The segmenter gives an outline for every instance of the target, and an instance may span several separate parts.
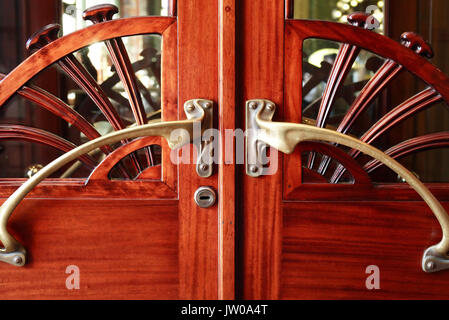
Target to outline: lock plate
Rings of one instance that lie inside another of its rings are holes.
[[[207,208],[211,207],[215,204],[216,200],[216,194],[214,190],[210,187],[206,187],[204,186],[197,189],[194,195],[194,199],[196,204],[200,207],[203,208]]]

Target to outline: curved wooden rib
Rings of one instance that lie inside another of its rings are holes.
[[[29,87],[25,86],[16,92],[24,98],[32,102],[49,111],[55,115],[61,118],[78,129],[90,140],[94,139],[100,136],[97,130],[81,115],[57,97],[46,91],[36,86],[30,85]],[[105,146],[101,148],[103,152],[108,153],[112,152],[112,148]],[[0,73],[0,79],[4,79],[5,75]]]
[[[151,145],[161,145],[161,137],[154,137],[150,136],[134,140],[131,142],[118,148],[112,153],[105,158],[95,169],[91,174],[88,179],[86,183],[87,185],[91,181],[108,179],[108,176],[111,170],[124,158],[131,153],[144,148]]]
[[[397,76],[402,69],[402,67],[395,62],[388,59],[384,64],[374,75],[362,90],[361,92],[349,109],[337,130],[342,133],[347,133],[352,127],[355,121],[366,109],[369,105],[382,90],[385,89],[389,82]]]
[[[362,28],[358,28],[344,24],[324,21],[304,20],[287,20],[285,23],[291,30],[295,32],[300,40],[311,38],[317,38],[322,39],[324,34],[326,35],[325,39],[357,46],[388,59],[395,61],[416,76],[434,88],[441,94],[445,101],[449,103],[449,77],[424,58],[408,48],[389,38]]]
[[[117,112],[110,102],[107,96],[90,74],[83,66],[73,55],[71,52],[57,62],[61,68],[76,82],[79,87],[83,89],[100,109],[116,131],[125,128]],[[44,48],[56,40],[60,29],[59,24],[51,24],[46,26],[34,34],[27,42],[27,49],[31,51],[38,49]]]
[[[163,34],[166,29],[172,24],[176,22],[176,19],[169,17],[134,17],[136,18],[119,19],[106,22],[97,25],[93,25],[59,38],[37,51],[25,60],[3,79],[0,83],[2,90],[0,90],[0,106],[4,104],[10,97],[41,70],[61,59],[69,54],[89,45],[93,42],[97,42],[115,38],[143,34]]]
[[[414,153],[431,149],[445,148],[449,148],[449,132],[440,132],[417,137],[407,140],[385,151],[385,155],[386,154],[395,159],[407,156]],[[368,173],[374,171],[383,164],[375,160],[374,160],[367,163],[364,168]]]
[[[90,140],[94,139],[100,136],[99,132],[81,115],[57,97],[38,87],[31,85],[29,87],[23,86],[17,93],[28,100],[35,103],[45,109],[64,120],[75,127],[86,136]],[[106,146],[103,149],[107,154],[113,150],[108,146]]]
[[[368,80],[363,80],[361,81],[342,86],[337,92],[336,94],[336,98],[343,98],[350,105],[353,101],[354,92],[357,92],[362,90],[364,86],[368,83]],[[304,114],[311,111],[309,110],[314,110],[318,109],[322,99],[321,97],[316,99],[316,100],[312,102],[303,109],[303,114]],[[328,117],[328,120],[333,118]],[[306,85],[310,82],[308,82],[304,85]]]
[[[35,128],[28,127],[20,125],[0,125],[0,139],[9,140],[20,140],[39,143],[45,145],[50,146],[60,151],[64,152],[68,152],[76,148],[76,145],[58,136],[48,132]],[[96,166],[96,161],[89,156],[83,155],[79,159],[91,169]]]
[[[297,145],[297,147],[301,152],[314,151],[328,156],[332,154],[332,158],[339,162],[343,167],[348,169],[354,181],[352,182],[356,185],[372,185],[371,180],[367,173],[362,168],[353,158],[349,157],[347,153],[340,149],[329,144],[320,143],[316,142],[303,142]],[[321,177],[323,177],[327,181],[325,177],[317,173]]]
[[[427,88],[404,102],[386,114],[369,129],[366,132],[360,139],[362,141],[371,144],[387,131],[401,122],[420,112],[434,104],[443,100],[440,94],[436,92],[433,88]],[[337,183],[344,172],[344,168],[338,167],[335,171],[331,180],[331,183]],[[356,150],[351,150],[348,154],[355,159],[359,156],[360,152]]]

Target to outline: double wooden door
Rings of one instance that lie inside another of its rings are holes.
[[[425,249],[437,243],[441,237],[441,226],[426,204],[407,184],[374,184],[360,165],[333,145],[318,142],[298,144],[288,155],[271,148],[269,155],[275,169],[259,176],[251,164],[238,162],[238,155],[248,153],[249,144],[239,144],[237,130],[247,130],[252,101],[257,107],[270,105],[276,121],[302,123],[303,58],[303,41],[309,38],[322,38],[341,43],[349,49],[364,48],[406,68],[433,88],[442,100],[449,101],[448,78],[411,50],[383,37],[357,27],[314,21],[293,20],[288,16],[290,1],[179,0],[171,17],[150,17],[104,22],[47,44],[6,77],[1,84],[0,103],[4,103],[41,70],[78,49],[93,42],[143,33],[156,33],[162,36],[161,88],[162,92],[162,121],[176,121],[186,118],[184,103],[193,99],[204,99],[213,102],[213,127],[217,129],[222,143],[216,145],[218,160],[209,177],[200,177],[195,163],[172,163],[169,145],[163,139],[151,137],[132,142],[116,150],[97,167],[87,180],[67,179],[48,179],[39,184],[17,208],[8,223],[8,230],[27,250],[26,266],[0,265],[0,291],[3,298],[40,298],[235,299],[392,298],[448,298],[445,286],[449,281],[448,272],[425,273],[420,263]],[[148,145],[160,145],[162,152],[160,166],[132,181],[112,180],[107,173],[121,158]],[[340,184],[327,183],[304,164],[303,154],[319,154],[337,160],[352,176],[350,183]],[[204,186],[214,189],[217,196],[216,205],[203,209],[194,202],[195,190]],[[24,180],[13,179],[0,182],[0,196],[6,200]],[[449,199],[447,186],[435,183],[430,189],[443,203]],[[79,288],[69,287],[74,275],[79,277]],[[341,65],[334,75],[339,76],[346,72]]]

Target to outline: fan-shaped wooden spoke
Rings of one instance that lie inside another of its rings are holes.
[[[122,38],[131,36],[157,34],[162,36],[167,35],[169,43],[174,38],[172,25],[176,23],[176,17],[140,17],[112,20],[113,13],[117,11],[116,7],[105,5],[86,10],[84,17],[95,21],[93,25],[59,38],[60,25],[50,24],[34,34],[27,42],[27,48],[33,53],[10,73],[0,79],[0,108],[12,96],[16,94],[51,112],[71,124],[81,132],[87,139],[92,140],[99,137],[99,131],[79,109],[74,110],[60,99],[40,88],[30,85],[29,82],[42,70],[56,63],[87,95],[78,107],[95,105],[98,109],[97,113],[111,125],[105,125],[107,129],[120,130],[131,124],[141,125],[146,124],[149,119],[144,109],[144,103],[148,103],[154,111],[160,109],[157,102],[152,98],[151,93],[137,77],[134,70],[147,69],[154,77],[161,86],[161,65],[162,53],[150,47],[141,53],[142,59],[132,64]],[[84,65],[74,56],[77,51],[99,42],[104,42],[109,52],[115,73],[114,77],[100,86],[89,71],[91,63],[85,50],[81,58]],[[141,158],[134,152],[118,166],[124,177],[129,179],[142,172],[145,168],[156,164],[150,148],[143,150],[146,156]],[[122,119],[112,103],[108,94],[124,107],[128,106],[134,118]],[[130,99],[114,95],[113,86],[120,80]],[[109,153],[113,150],[112,146],[102,146],[101,152]],[[171,13],[175,13],[176,1],[171,1]],[[172,46],[167,43],[168,53],[172,57]],[[129,140],[122,140],[121,144],[128,144]],[[80,166],[77,164],[74,169]]]
[[[432,88],[427,88],[404,102],[386,114],[369,129],[366,132],[360,139],[362,141],[371,144],[393,127],[405,120],[422,111],[436,103],[443,101],[443,97]],[[343,174],[345,169],[340,166],[335,170],[330,183],[337,183]],[[350,150],[349,155],[355,159],[360,155],[360,152],[356,150]]]
[[[71,52],[57,63],[76,83],[79,87],[83,89],[99,108],[115,130],[120,130],[125,128],[125,127],[117,112],[104,92],[90,74],[76,58]],[[38,49],[54,41],[55,40],[60,29],[60,26],[56,24],[52,24],[45,27],[33,35],[27,42],[27,49],[32,50]],[[131,155],[135,169],[140,172],[142,168],[135,155]],[[127,141],[123,141],[123,143],[127,143]]]
[[[125,46],[121,38],[116,38],[114,39],[106,40],[105,43],[114,65],[127,93],[130,99],[131,108],[137,125],[142,125],[146,123],[146,115],[134,72]],[[117,6],[107,4],[91,7],[84,12],[83,17],[85,20],[89,20],[96,24],[103,22],[110,21],[115,14],[119,12]],[[150,165],[154,165],[152,154],[149,148],[145,148],[146,152],[147,160]]]
[[[18,125],[0,125],[0,139],[9,140],[19,140],[33,142],[43,144],[54,148],[60,151],[65,153],[70,151],[77,147],[76,145],[58,136],[43,130],[35,128]],[[88,155],[83,155],[78,158],[91,169],[97,165],[96,161]]]
[[[351,129],[354,124],[355,120],[359,118],[360,116],[374,100],[399,73],[403,68],[395,62],[388,59],[384,64],[374,75],[362,90],[359,96],[358,96],[345,115],[337,129],[338,132],[346,133]],[[322,161],[318,170],[321,175],[325,173],[329,164],[331,159],[327,157],[322,160]]]
[[[418,152],[427,150],[432,149],[445,148],[449,147],[449,132],[440,132],[417,137],[407,140],[385,151],[385,153],[394,159],[401,158]],[[364,169],[369,173],[383,165],[376,160],[372,160],[365,165]]]
[[[94,139],[100,136],[99,132],[82,116],[60,99],[48,92],[36,86],[30,85],[29,87],[25,86],[18,90],[17,93],[22,97],[38,105],[64,120],[78,129],[89,139]],[[113,150],[109,146],[105,146],[100,149],[105,153],[109,153]],[[0,79],[4,78],[5,74],[0,74]]]
[[[347,133],[353,126],[355,122],[392,80],[398,76],[400,72],[404,70],[404,67],[394,60],[387,59],[381,68],[373,76],[350,107],[338,127],[337,131],[343,133]],[[413,50],[418,54],[430,58],[433,56],[433,51],[429,45],[421,37],[414,33],[406,32],[401,37],[401,41],[403,45]],[[331,160],[327,157],[322,160],[322,161],[318,170],[320,174],[325,174]]]
[[[155,49],[151,48],[147,48],[140,54],[142,57],[142,59],[133,63],[132,66],[132,70],[135,72],[142,70],[150,69],[160,86],[160,56]],[[129,106],[129,101],[116,91],[112,89],[120,80],[118,73],[116,73],[104,81],[101,85],[102,89],[107,93],[109,97],[117,102],[122,105]],[[136,77],[136,82],[141,94],[153,110],[156,111],[156,104],[151,96],[151,94],[140,80]],[[154,57],[159,63],[153,61]]]
[[[98,107],[115,130],[126,128],[106,94],[88,72],[74,56],[74,52],[95,42],[109,40],[126,36],[156,33],[161,34],[172,23],[176,20],[172,18],[140,18],[122,19],[99,23],[99,27],[105,24],[110,25],[109,32],[105,33],[95,25],[73,33],[63,38],[56,37],[60,27],[56,25],[49,25],[31,37],[27,44],[28,48],[36,52],[9,74],[1,81],[2,89],[0,93],[0,99],[3,103],[13,94],[14,87],[21,83],[25,84],[41,69],[45,68],[53,63],[57,63],[87,94]],[[37,89],[28,87],[23,90],[19,87],[21,95],[38,104],[49,104],[52,108],[61,102],[50,101],[52,97]],[[121,51],[119,57],[115,49],[116,62],[120,60],[116,66],[116,70],[129,79],[124,82],[125,87],[133,83],[134,71],[126,75],[125,65],[129,66]],[[78,120],[77,126],[82,126],[85,136],[91,140],[99,133],[82,120]],[[130,154],[131,163],[136,172],[142,172],[144,165],[140,164],[136,154]],[[142,83],[134,81],[136,91],[134,100],[130,96],[130,101],[135,101],[140,98],[139,87],[143,87]],[[154,67],[154,73],[160,76],[160,69]],[[126,170],[122,170],[123,177],[130,177]],[[148,157],[148,164],[154,164],[152,158]],[[146,114],[144,113],[144,121],[139,120],[140,123],[146,123]],[[110,148],[106,146],[102,150],[110,152]],[[147,99],[152,97],[147,92]],[[157,63],[152,59],[151,64]],[[61,39],[68,41],[61,43]],[[129,141],[122,141],[123,145]],[[140,103],[143,108],[141,99]]]
[[[344,43],[341,46],[339,50],[335,61],[332,67],[324,92],[318,112],[316,126],[321,128],[325,126],[331,107],[335,100],[336,94],[346,78],[360,52],[360,48],[356,46]],[[364,27],[368,16],[368,15],[360,13],[355,13],[348,16],[348,20],[352,25]],[[315,155],[312,151],[309,156],[307,167],[310,169],[313,167]]]
[[[349,104],[353,103],[354,98],[353,97],[355,92],[361,91],[363,88],[368,82],[368,80],[363,80],[361,81],[352,83],[342,86],[336,93],[335,99],[342,98]],[[321,105],[322,97],[319,97],[314,101],[307,105],[303,110],[303,114],[307,113],[308,112],[312,112],[312,110],[318,110],[320,105]],[[332,120],[333,118],[329,116],[327,120]]]

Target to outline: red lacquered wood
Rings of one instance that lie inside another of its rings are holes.
[[[285,0],[285,18],[288,19],[293,19],[294,15],[294,0]]]
[[[201,186],[209,186],[218,191],[218,183],[216,174],[209,178],[200,178],[196,172],[196,163],[179,165],[179,181],[184,183],[180,186],[179,203],[180,235],[179,267],[180,273],[180,296],[189,299],[218,299],[218,205],[205,209],[197,206],[193,199],[194,192]],[[214,114],[216,114],[216,103],[218,99],[218,34],[218,2],[206,0],[178,0],[178,64],[179,104],[178,115],[181,120],[186,118],[183,108],[184,101],[197,98],[202,98],[214,101]]]
[[[147,168],[142,172],[134,179],[138,180],[161,180],[162,176],[161,172],[162,170],[162,166],[160,165],[157,165]]]
[[[325,177],[313,170],[306,167],[303,167],[302,170],[302,183],[328,183],[328,181]]]
[[[155,62],[152,60],[157,59],[158,52],[153,48],[145,48],[139,55],[143,58],[135,62],[131,65],[132,70],[136,72],[148,68],[150,68],[155,76],[159,81],[160,75],[160,60]],[[119,93],[112,89],[120,80],[120,76],[116,73],[110,77],[100,85],[110,98],[116,101],[122,105],[129,106],[129,101]],[[153,109],[155,110],[156,104],[150,94],[146,88],[138,78],[136,78],[137,85],[140,91],[140,92]]]
[[[375,184],[371,187],[367,185],[355,186],[351,184],[332,184],[328,183],[324,184],[320,183],[311,184],[303,183],[284,195],[284,199],[290,202],[315,201],[334,202],[345,201],[349,202],[356,201],[385,201],[385,199],[392,201],[422,201],[419,195],[405,183],[391,183]],[[449,201],[449,193],[447,192],[449,185],[445,183],[428,183],[426,185],[433,194],[441,201]]]
[[[110,172],[122,159],[134,152],[149,146],[154,145],[161,145],[161,137],[145,137],[133,141],[127,144],[122,146],[115,150],[104,159],[95,169],[91,174],[88,179],[88,183],[95,180],[107,180]]]
[[[239,247],[240,266],[236,282],[239,288],[237,298],[254,299],[275,299],[279,297],[279,286],[281,253],[281,233],[282,217],[280,206],[282,195],[282,158],[280,154],[279,168],[274,175],[255,178],[247,176],[244,170],[240,170],[241,180],[236,183],[242,188],[236,201],[237,209],[239,213]],[[243,30],[237,33],[237,77],[238,99],[237,104],[240,117],[240,126],[244,128],[245,101],[250,99],[259,98],[269,99],[277,105],[276,117],[282,118],[284,110],[283,70],[284,64],[284,1],[260,0],[238,2],[237,11],[241,19],[237,26],[238,30]],[[300,112],[300,103],[293,112]],[[297,61],[298,66],[302,63]]]
[[[46,91],[38,87],[32,85],[28,87],[24,86],[17,93],[21,96],[29,100],[46,109],[57,116],[61,118],[78,129],[89,139],[92,140],[101,136],[98,132],[86,119],[60,99]],[[109,147],[105,147],[108,152],[112,151]]]
[[[439,132],[426,135],[416,137],[405,141],[392,147],[385,151],[385,153],[395,159],[401,158],[417,152],[432,149],[445,148],[449,147],[449,132]],[[371,172],[383,165],[376,160],[372,160],[365,165],[364,168],[367,172]]]
[[[81,193],[60,193],[56,199],[25,200],[15,212],[9,225],[9,230],[27,247],[29,262],[24,268],[13,268],[6,264],[1,264],[2,284],[0,288],[1,299],[179,299],[178,245],[180,240],[178,234],[179,226],[177,200],[139,200],[134,195],[132,200],[115,200],[106,188],[102,195],[91,199],[76,199]],[[80,290],[70,290],[66,289],[66,279],[71,275],[66,273],[67,266],[78,266],[80,273]],[[55,186],[49,189],[54,190]]]
[[[25,86],[18,90],[17,94],[42,107],[68,122],[69,123],[80,130],[88,139],[92,140],[100,136],[97,130],[82,116],[59,98],[44,90],[31,84],[29,87]],[[108,145],[101,148],[105,153],[110,153],[112,150]],[[4,78],[5,74],[0,74],[0,79]]]
[[[375,98],[388,84],[393,79],[397,76],[402,69],[402,67],[393,61],[386,61],[384,65],[373,76],[364,88],[351,106],[337,129],[339,132],[346,133],[350,130],[357,119],[366,109]]]
[[[348,133],[356,121],[372,102],[402,70],[402,66],[393,61],[387,60],[384,64],[374,75],[362,90],[341,121],[337,129],[337,131],[344,133]],[[325,174],[331,159],[326,157],[322,161],[318,170],[321,174]]]
[[[449,281],[444,273],[430,275],[421,271],[421,260],[423,251],[432,244],[438,242],[441,230],[430,211],[405,184],[387,184],[357,187],[352,185],[312,184],[291,182],[299,179],[298,152],[286,157],[283,175],[283,228],[279,233],[283,240],[282,253],[280,297],[285,299],[374,298],[433,298],[446,297],[439,284]],[[302,95],[296,97],[301,90],[302,71],[292,75],[291,70],[298,70],[295,65],[302,65],[302,56],[289,57],[295,49],[302,50],[300,43],[306,38],[319,38],[342,42],[366,49],[397,63],[434,87],[436,94],[432,96],[429,91],[418,99],[406,102],[410,110],[424,106],[439,95],[447,102],[449,83],[448,78],[424,59],[398,43],[362,29],[343,25],[316,21],[288,20],[285,28],[286,39],[295,45],[286,43],[285,86],[285,98],[287,110],[281,110],[284,121],[298,122]],[[368,291],[365,286],[366,277],[365,268],[372,264],[378,264],[381,272],[381,290]],[[428,184],[431,191],[442,201],[448,201],[448,184]],[[263,197],[264,201],[273,204],[276,194]],[[259,188],[268,188],[264,180],[259,179]],[[407,114],[406,108],[402,105],[404,113],[398,113],[398,117]],[[262,218],[267,212],[257,209]],[[255,218],[250,222],[257,225],[259,221]],[[305,170],[303,180],[310,174]],[[404,279],[420,279],[415,282]],[[298,162],[287,160],[294,157]],[[417,46],[410,46],[415,51]]]
[[[285,203],[283,207],[284,220],[282,232],[283,236],[282,249],[283,253],[281,275],[281,298],[286,299],[448,299],[449,293],[444,289],[449,283],[449,274],[444,272],[432,274],[424,273],[421,268],[422,254],[427,247],[439,241],[441,234],[440,226],[426,205],[421,202],[400,201],[396,202],[386,200],[378,202],[367,202],[362,200],[347,202],[319,202]],[[365,268],[374,264],[380,268],[380,290],[368,290],[365,285],[368,275]],[[449,210],[449,205],[445,203],[445,208]]]
[[[72,143],[56,135],[46,131],[40,129],[19,125],[0,125],[0,139],[7,140],[16,140],[33,142],[43,144],[54,148],[62,152],[69,152],[77,146]],[[79,157],[82,162],[90,168],[94,168],[97,164],[95,160],[88,155],[83,155]]]
[[[162,43],[161,64],[163,71],[161,75],[161,113],[162,121],[173,121],[179,119],[178,112],[178,52],[177,31],[178,33],[177,23],[175,22],[166,29],[162,35],[163,39]],[[172,151],[169,147],[165,139],[162,139],[162,158],[161,160],[163,169],[162,172],[162,180],[174,190],[178,190],[178,167],[171,161],[170,156]],[[146,55],[144,52],[143,56],[145,59]]]
[[[412,32],[406,32],[401,35],[401,36],[400,40],[403,45],[409,48],[418,54],[427,58],[430,59],[434,56],[433,50],[430,44],[424,40],[421,36],[416,33]]]
[[[334,100],[336,92],[340,88],[344,81],[360,51],[359,47],[343,43],[340,48],[333,65],[323,95],[317,117],[316,127],[324,127],[330,110]],[[365,26],[368,15],[363,13],[354,13],[348,16],[348,21],[351,25],[361,27]]]
[[[369,129],[366,132],[360,139],[365,142],[371,144],[384,133],[399,123],[427,108],[433,104],[442,101],[442,97],[432,88],[427,88],[390,111],[377,122]],[[357,154],[350,154],[355,157]]]
[[[226,143],[222,143],[220,153],[221,161],[218,167],[219,172],[218,175],[219,197],[218,201],[219,219],[218,235],[219,239],[218,299],[230,300],[235,298],[235,223],[236,219],[235,212],[235,202],[236,182],[235,167],[233,159],[235,159],[235,141],[226,139]],[[227,130],[235,129],[236,123],[236,110],[235,108],[236,96],[235,52],[236,48],[236,0],[219,0],[219,84],[220,82],[218,103],[219,115],[219,129],[222,137],[226,137]]]
[[[69,199],[73,198],[82,199],[114,199],[129,200],[134,199],[157,200],[176,200],[178,196],[177,190],[173,190],[172,188],[162,181],[151,181],[137,180],[133,181],[125,180],[102,180],[90,181],[86,186],[86,179],[73,178],[69,179],[58,179],[46,179],[34,189],[30,193],[26,199]],[[13,179],[3,179],[0,183],[0,198],[7,198],[21,185],[27,180],[14,178]]]
[[[359,47],[344,43],[341,46],[337,54],[336,60],[333,65],[323,95],[316,120],[316,127],[325,127],[328,116],[335,99],[337,92],[344,82],[354,63],[360,51]],[[366,25],[366,21],[369,16],[364,13],[357,12],[348,16],[348,21],[352,26],[363,27]],[[311,152],[307,163],[308,168],[312,168],[314,163],[315,153]],[[319,171],[324,173],[325,171]]]

